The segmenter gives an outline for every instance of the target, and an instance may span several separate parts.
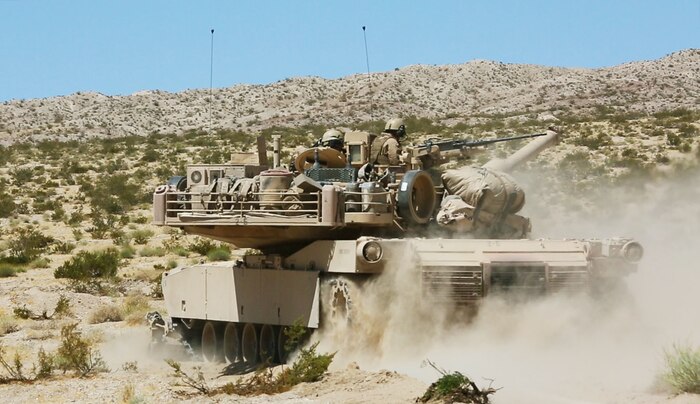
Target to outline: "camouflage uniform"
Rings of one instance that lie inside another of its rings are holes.
[[[401,146],[395,136],[390,133],[384,132],[374,140],[371,146],[372,160],[372,164],[377,165],[400,165]]]

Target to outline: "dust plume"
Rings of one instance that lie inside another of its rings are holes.
[[[111,330],[107,339],[99,348],[102,356],[110,369],[120,369],[127,363],[135,363],[139,369],[155,369],[164,368],[164,359],[173,359],[179,361],[192,360],[192,356],[188,354],[183,344],[174,339],[165,343],[151,345],[151,332],[146,326],[137,328],[124,328]]]
[[[429,359],[445,369],[463,372],[484,386],[490,383],[482,378],[494,379],[494,387],[504,387],[493,397],[496,403],[540,403],[629,402],[629,397],[654,391],[657,377],[663,369],[663,352],[674,343],[700,344],[700,268],[700,172],[687,170],[683,174],[642,180],[628,180],[606,185],[594,184],[583,190],[567,183],[567,172],[553,178],[551,173],[532,171],[517,178],[527,192],[528,201],[524,214],[532,219],[535,238],[604,238],[616,236],[634,237],[645,247],[645,256],[636,273],[626,277],[624,291],[604,299],[593,299],[586,295],[558,295],[515,305],[493,298],[486,299],[471,322],[455,323],[452,313],[421,302],[418,279],[412,276],[409,262],[397,263],[388,273],[364,286],[360,300],[361,315],[355,318],[352,331],[326,328],[321,336],[325,348],[338,350],[338,367],[351,360],[368,369],[386,368],[406,373],[429,383],[440,377],[432,368],[421,366],[423,359]]]

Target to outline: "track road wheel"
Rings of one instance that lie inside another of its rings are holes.
[[[242,359],[245,363],[249,365],[253,365],[258,363],[258,349],[259,345],[258,340],[258,334],[256,328],[253,324],[248,323],[244,325],[242,336]]]
[[[271,364],[275,362],[276,334],[275,336],[274,328],[270,325],[263,325],[260,331],[260,351],[260,359],[263,363],[267,363]]]
[[[241,340],[239,331],[240,327],[234,323],[228,323],[225,328],[224,332],[223,343],[223,351],[225,360],[229,363],[235,363],[238,359],[241,353]]]
[[[208,362],[215,362],[219,360],[219,344],[218,337],[214,323],[207,321],[204,326],[202,330],[201,343],[201,350],[203,359]]]

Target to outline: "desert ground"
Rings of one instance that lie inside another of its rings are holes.
[[[320,352],[336,354],[322,381],[300,384],[281,394],[245,397],[228,394],[204,395],[185,385],[165,360],[176,359],[191,376],[201,371],[207,387],[215,388],[251,375],[222,375],[225,365],[194,359],[177,340],[153,350],[144,316],[149,311],[165,312],[158,277],[169,268],[206,261],[236,259],[243,251],[151,223],[150,198],[155,187],[193,162],[224,163],[232,152],[251,149],[255,135],[281,134],[284,145],[311,144],[328,127],[379,131],[383,123],[361,108],[362,76],[341,79],[295,78],[264,86],[240,86],[218,90],[214,128],[206,126],[204,92],[197,90],[174,94],[151,91],[118,98],[86,93],[51,99],[10,101],[0,105],[0,344],[7,365],[0,369],[0,393],[6,402],[341,402],[414,402],[441,375],[426,362],[467,375],[480,386],[498,388],[491,398],[493,403],[700,403],[700,395],[676,392],[667,382],[665,356],[675,346],[700,346],[700,270],[700,174],[699,50],[688,50],[657,60],[594,70],[511,65],[480,61],[457,66],[412,66],[385,73],[378,84],[389,89],[376,97],[378,115],[403,115],[408,121],[410,143],[435,135],[450,138],[488,138],[496,135],[534,133],[554,124],[565,133],[561,142],[513,174],[528,196],[523,214],[533,221],[533,238],[580,238],[633,237],[645,247],[645,258],[617,292],[596,300],[585,294],[549,296],[515,305],[495,298],[484,301],[470,320],[455,319],[452,307],[436,307],[417,301],[418,285],[407,282],[410,265],[401,264],[362,287],[355,328],[325,327],[310,336]],[[106,366],[81,377],[73,370],[54,369],[50,376],[33,381],[10,380],[16,354],[25,377],[36,375],[39,350],[52,354],[61,348],[63,328],[72,324]],[[55,275],[85,252],[109,251],[116,257],[115,275],[76,281]],[[475,163],[510,153],[522,143],[490,147]],[[311,102],[319,93],[334,95]]]

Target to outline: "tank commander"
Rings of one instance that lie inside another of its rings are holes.
[[[324,147],[329,147],[341,152],[344,152],[344,136],[342,132],[336,129],[328,129],[323,135],[319,144]]]
[[[403,119],[399,118],[393,118],[387,122],[384,131],[371,143],[371,163],[374,165],[397,165],[401,164],[401,149],[400,140],[406,136],[406,129]]]

